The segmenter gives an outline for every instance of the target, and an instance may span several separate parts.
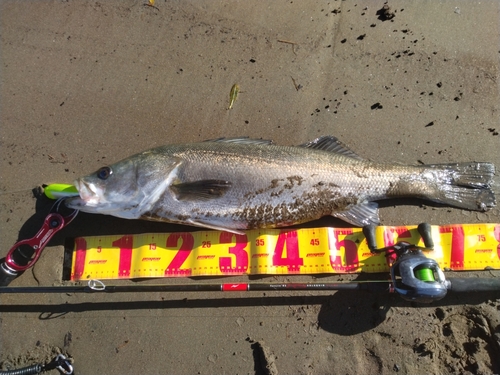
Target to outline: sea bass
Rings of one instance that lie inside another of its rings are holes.
[[[282,227],[311,221],[329,214],[357,226],[379,223],[378,207],[375,201],[388,198],[416,197],[464,209],[483,211],[495,205],[495,196],[490,187],[495,170],[491,163],[476,162],[411,166],[394,164],[383,164],[364,160],[332,136],[324,136],[298,146],[278,146],[269,141],[244,138],[225,138],[190,144],[169,145],[152,149],[132,156],[74,181],[80,196],[65,200],[68,207],[90,213],[101,213],[129,219],[158,220],[238,233],[248,229]]]

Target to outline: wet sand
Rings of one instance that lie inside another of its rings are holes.
[[[1,64],[0,225],[3,257],[15,240],[35,235],[53,202],[33,195],[32,189],[46,183],[71,183],[73,179],[137,152],[159,145],[241,135],[272,140],[279,144],[300,144],[326,134],[335,135],[361,156],[377,161],[413,164],[487,160],[500,167],[499,2],[493,1],[390,2],[387,14],[376,13],[385,5],[380,1],[284,1],[276,2],[238,1],[155,1],[155,7],[129,1],[3,1],[0,5]],[[350,292],[284,292],[277,294],[255,292],[244,294],[199,293],[0,295],[0,362],[3,370],[46,361],[60,351],[73,358],[76,374],[353,374],[434,373],[488,374],[500,372],[500,299],[498,293],[451,296],[430,305],[415,305],[397,296]],[[73,237],[106,234],[179,231],[175,225],[118,219],[99,215],[80,214],[74,222],[53,238],[37,264],[14,281],[11,286],[61,285],[65,239]],[[499,207],[484,213],[470,212],[411,200],[397,206],[385,202],[380,214],[383,225],[499,222]],[[251,277],[259,281],[336,281],[357,279],[358,275],[313,277],[307,276]],[[232,109],[228,111],[230,89],[236,82],[242,89]],[[500,277],[500,271],[459,273],[465,277]],[[336,219],[323,219],[313,225],[346,225]]]

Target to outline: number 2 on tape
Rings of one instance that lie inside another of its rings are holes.
[[[181,269],[182,266],[191,253],[193,249],[194,245],[194,236],[190,233],[172,233],[167,237],[166,246],[168,248],[176,248],[180,238],[182,241],[181,246],[170,263],[167,267],[165,271],[165,276],[182,275],[186,276],[190,276],[192,272],[190,268],[182,270]]]

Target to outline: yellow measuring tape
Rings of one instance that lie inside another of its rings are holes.
[[[72,257],[71,280],[100,279],[119,279],[156,277],[219,276],[224,275],[350,273],[357,272],[389,272],[390,260],[383,254],[371,254],[361,228],[315,228],[292,230],[250,230],[242,236],[226,232],[208,231],[169,233],[154,233],[134,235],[119,235],[76,238]],[[442,269],[461,270],[480,270],[489,267],[496,269],[500,268],[500,224],[460,224],[462,225],[432,226],[432,237],[435,245],[433,251],[426,252],[426,256],[436,260]],[[376,229],[377,247],[391,246],[400,240],[424,246],[416,227],[417,225],[396,227],[382,226]]]

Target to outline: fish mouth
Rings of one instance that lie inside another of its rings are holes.
[[[66,200],[66,206],[70,208],[78,209],[82,209],[82,207],[95,207],[103,203],[100,198],[102,195],[102,189],[99,189],[95,184],[85,182],[84,180],[79,179],[74,181],[74,184],[79,194],[79,197],[70,198]]]
[[[65,199],[65,205],[69,208],[89,213],[93,213],[106,214],[129,219],[135,219],[140,216],[126,204],[129,202],[116,202],[105,196],[105,189],[91,182],[86,181],[83,179],[78,179],[73,183],[79,193],[79,197],[74,197]]]
[[[85,182],[84,180],[76,180],[75,185],[77,189],[81,199],[89,203],[93,203],[102,193],[101,189],[98,189],[95,184]]]

